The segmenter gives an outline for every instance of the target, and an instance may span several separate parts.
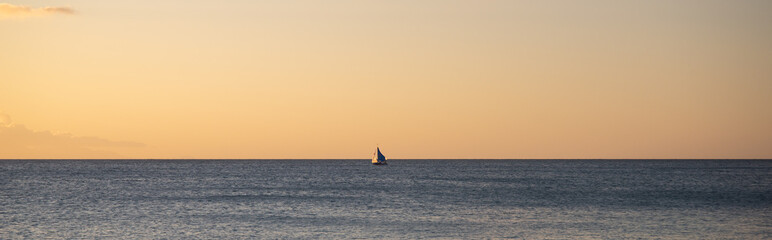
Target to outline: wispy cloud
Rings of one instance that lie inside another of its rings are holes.
[[[26,6],[9,4],[7,3],[0,3],[0,18],[21,17],[44,16],[56,14],[63,14],[70,15],[75,13],[74,9],[67,7],[48,7],[34,8]]]
[[[0,159],[31,158],[42,158],[46,159],[57,158],[120,158],[124,157],[117,153],[116,150],[128,148],[135,148],[144,147],[145,145],[141,143],[125,141],[116,141],[95,137],[81,137],[66,133],[56,133],[49,131],[36,131],[28,128],[24,125],[13,123],[7,114],[0,113]]]

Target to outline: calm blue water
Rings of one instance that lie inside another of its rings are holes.
[[[178,239],[201,238],[213,239],[264,238],[432,238],[619,239],[642,238],[693,239],[772,239],[772,161],[729,160],[725,161],[563,160],[391,160],[388,166],[371,166],[368,160],[302,160],[280,161],[258,160],[165,161],[149,160],[123,161],[0,161],[0,239],[85,238],[163,238]]]

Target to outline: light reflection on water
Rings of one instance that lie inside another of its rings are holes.
[[[0,239],[34,238],[173,238],[449,238],[605,239],[642,238],[694,239],[720,238],[759,239],[772,237],[772,161],[708,160],[704,161],[582,160],[493,160],[489,161],[469,160],[438,161],[432,160],[394,160],[387,166],[373,166],[364,160],[220,161],[91,161],[0,161]]]

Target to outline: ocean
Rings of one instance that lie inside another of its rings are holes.
[[[390,160],[388,166],[373,166],[366,160],[0,160],[0,239],[367,239],[704,239],[772,239],[772,160]]]

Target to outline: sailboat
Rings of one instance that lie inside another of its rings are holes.
[[[387,165],[387,159],[380,151],[378,147],[377,147],[375,152],[373,153],[372,162],[373,165]]]

